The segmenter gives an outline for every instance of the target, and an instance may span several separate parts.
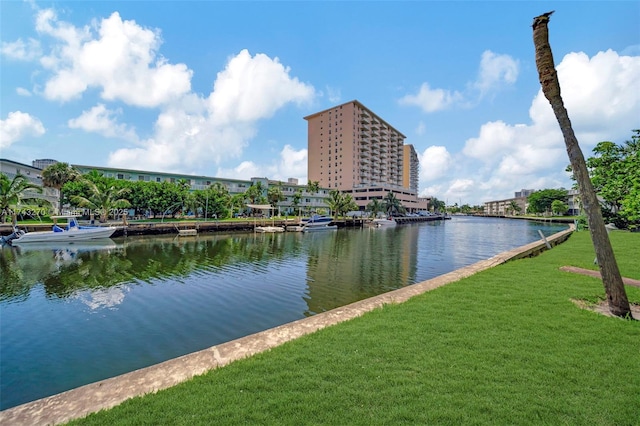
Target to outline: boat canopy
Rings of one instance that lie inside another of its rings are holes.
[[[267,210],[275,209],[276,208],[268,204],[247,204],[247,207],[254,209]]]

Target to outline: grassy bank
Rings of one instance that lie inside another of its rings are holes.
[[[603,316],[577,307],[570,299],[597,300],[605,296],[600,280],[557,270],[564,265],[595,269],[593,252],[588,233],[579,231],[563,244],[535,258],[511,262],[414,298],[400,305],[391,305],[286,344],[265,353],[232,364],[153,395],[132,399],[113,409],[71,423],[75,425],[150,424],[193,425],[206,424],[343,425],[400,424],[536,424],[633,425],[640,423],[640,321],[629,321]],[[640,263],[637,258],[640,247],[640,234],[612,232],[611,237],[623,275],[640,280]],[[640,288],[626,286],[630,300],[640,304]]]

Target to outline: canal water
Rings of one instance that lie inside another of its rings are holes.
[[[0,408],[4,409],[147,366],[432,278],[508,250],[540,239],[539,230],[547,236],[565,229],[565,225],[516,220],[458,216],[451,220],[402,225],[391,228],[344,229],[310,233],[293,232],[273,234],[210,234],[193,237],[124,237],[87,244],[5,248],[0,251]]]

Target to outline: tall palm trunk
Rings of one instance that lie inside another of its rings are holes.
[[[548,21],[553,11],[534,18],[533,27],[533,37],[535,49],[535,58],[543,93],[550,103],[561,129],[572,169],[578,185],[587,219],[610,310],[612,314],[622,317],[632,317],[630,307],[616,260],[605,226],[601,211],[599,202],[589,176],[585,160],[576,138],[566,109],[562,100],[551,49],[548,38]]]

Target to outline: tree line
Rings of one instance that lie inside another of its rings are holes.
[[[640,225],[640,130],[634,130],[631,139],[619,144],[608,141],[599,142],[593,149],[591,156],[585,160],[590,179],[599,198],[602,215],[606,222],[615,224],[618,229],[638,229]],[[528,213],[542,213],[549,212],[559,215],[563,215],[568,211],[567,198],[568,190],[561,189],[546,189],[534,192],[528,198]],[[571,178],[575,181],[571,166],[567,166],[566,171],[572,173]],[[577,182],[573,188],[579,190]]]
[[[54,188],[59,191],[57,210],[61,212],[63,206],[84,209],[103,222],[116,211],[125,210],[133,210],[135,216],[156,217],[174,217],[178,214],[190,213],[200,217],[224,219],[231,217],[235,214],[247,211],[247,203],[256,204],[269,204],[274,207],[286,199],[281,183],[265,189],[261,181],[254,182],[244,193],[231,194],[226,186],[217,182],[201,190],[191,190],[189,181],[181,178],[175,182],[157,182],[121,180],[104,176],[95,170],[83,175],[67,163],[59,162],[45,168],[42,173],[43,186]],[[5,174],[0,174],[0,201],[1,215],[0,222],[5,223],[7,216],[15,216],[20,213],[15,207],[25,202],[43,207],[46,200],[25,198],[29,191],[42,192],[42,188],[29,182],[25,176],[18,174],[11,181]],[[299,188],[292,197],[292,207],[297,209],[301,202],[304,188]],[[304,189],[311,194],[319,192],[319,183],[310,181]]]

